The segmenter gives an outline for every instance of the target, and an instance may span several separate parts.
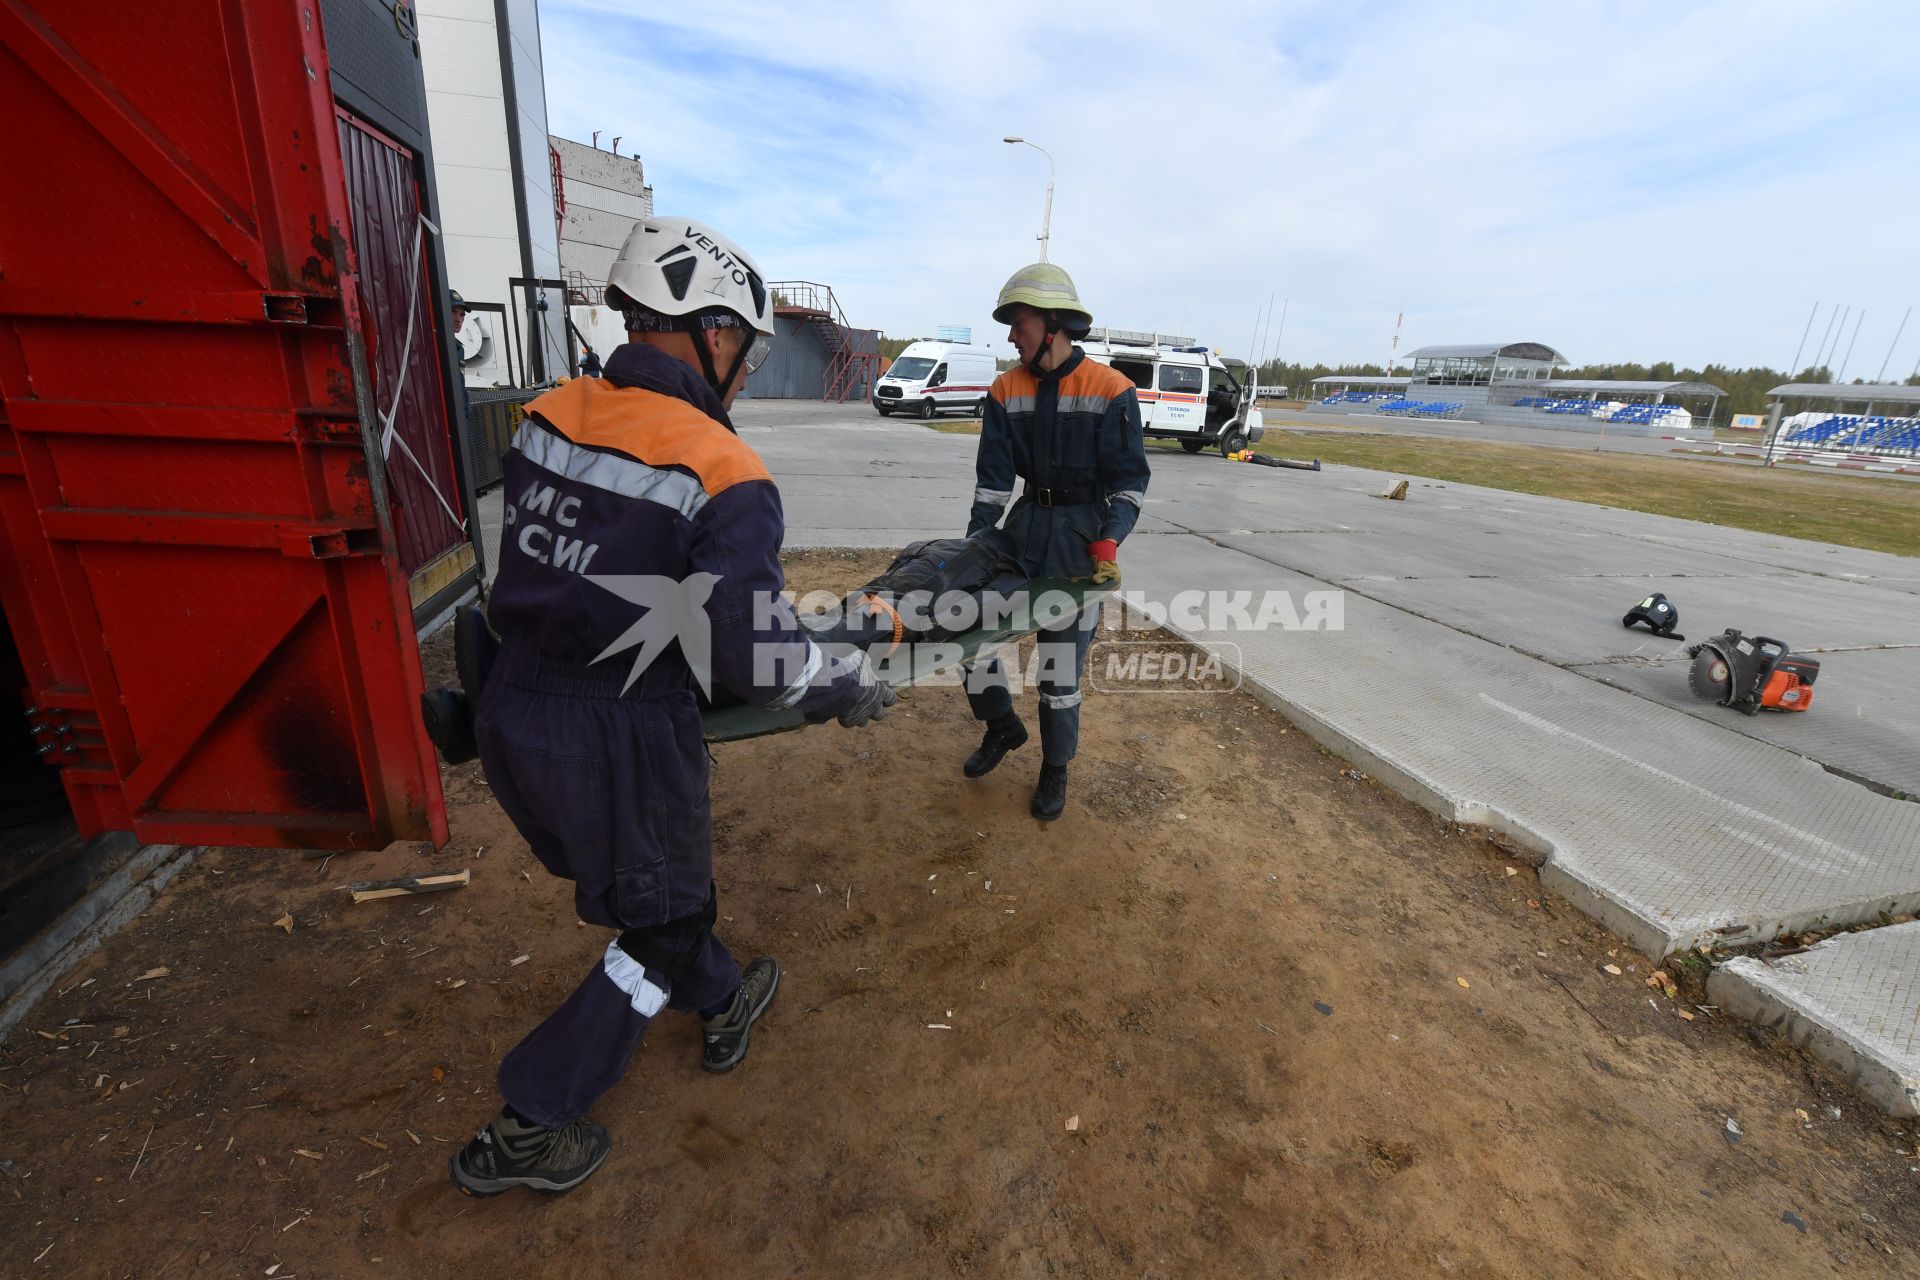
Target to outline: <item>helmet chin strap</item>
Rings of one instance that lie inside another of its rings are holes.
[[[704,378],[718,399],[724,404],[726,392],[744,364],[750,350],[750,342],[743,337],[735,358],[724,379],[718,376],[705,336],[707,331],[696,317],[683,318],[681,328],[689,337],[698,357]]]
[[[1046,316],[1046,336],[1032,360],[1028,362],[1028,368],[1037,377],[1043,377],[1048,372],[1043,365],[1043,361],[1051,349],[1056,335],[1061,331],[1061,325],[1056,314],[1049,312]]]

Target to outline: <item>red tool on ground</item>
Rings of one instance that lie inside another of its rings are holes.
[[[1761,710],[1804,711],[1810,708],[1820,664],[1817,659],[1793,654],[1783,642],[1767,637],[1743,637],[1739,630],[1730,630],[1689,648],[1693,661],[1688,673],[1689,686],[1698,697],[1733,707],[1750,716]]]

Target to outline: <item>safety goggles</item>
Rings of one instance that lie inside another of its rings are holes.
[[[746,354],[743,363],[745,369],[750,373],[762,365],[771,353],[771,338],[755,330],[741,318],[729,312],[716,309],[698,314],[695,320],[702,329],[732,328],[742,330],[747,336]],[[686,317],[666,315],[631,305],[624,312],[627,329],[636,332],[668,332],[683,331],[688,321]]]
[[[762,365],[770,354],[771,348],[771,339],[766,335],[750,330],[752,340],[747,349],[744,361],[744,368],[750,374]]]

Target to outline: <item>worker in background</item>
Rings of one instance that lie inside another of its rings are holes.
[[[1150,476],[1138,403],[1130,378],[1089,358],[1072,340],[1086,335],[1093,321],[1065,270],[1044,262],[1020,269],[1002,287],[992,318],[1006,325],[1022,364],[999,375],[988,394],[978,452],[969,538],[997,525],[1007,507],[1004,531],[1031,577],[1118,579],[1117,549],[1138,520]],[[1030,810],[1037,819],[1053,820],[1064,810],[1068,764],[1076,754],[1081,712],[1080,675],[1100,615],[1098,604],[1036,636],[1042,763]],[[982,777],[1029,737],[1016,711],[999,658],[970,672],[967,695],[976,718],[987,723],[982,742],[963,764],[966,777]],[[1015,501],[1015,477],[1025,482]]]
[[[454,359],[452,363],[458,377],[453,389],[452,401],[460,431],[460,438],[465,439],[465,427],[470,411],[470,400],[463,373],[464,362],[458,336],[466,322],[468,310],[463,297],[458,291],[449,289],[451,327],[448,332],[448,338],[452,345]]]
[[[881,717],[894,695],[859,654],[837,659],[814,645],[781,595],[781,499],[760,457],[734,433],[727,412],[772,335],[770,296],[752,259],[720,234],[687,220],[655,218],[636,224],[610,271],[608,302],[624,313],[629,342],[612,352],[601,378],[576,378],[532,401],[505,460],[505,535],[488,617],[502,644],[479,701],[474,732],[487,780],[503,809],[550,872],[573,881],[581,920],[620,931],[571,997],[505,1056],[497,1076],[505,1106],[451,1161],[451,1179],[469,1194],[491,1195],[516,1187],[565,1192],[594,1173],[612,1147],[608,1131],[585,1113],[622,1075],[650,1020],[664,1008],[696,1011],[704,1021],[702,1067],[714,1073],[734,1070],[780,983],[779,965],[763,955],[742,969],[715,933],[709,768],[695,686],[709,677],[745,700],[855,727]]]

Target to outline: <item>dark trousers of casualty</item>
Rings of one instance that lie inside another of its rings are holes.
[[[549,872],[574,882],[577,913],[585,922],[622,931],[568,999],[506,1055],[499,1069],[498,1085],[506,1103],[532,1124],[558,1129],[578,1118],[621,1077],[649,1022],[664,1008],[709,1011],[730,1001],[742,982],[740,966],[711,929],[715,918],[707,757],[699,734],[699,712],[691,689],[618,693],[625,663],[593,668],[562,667],[508,651],[488,681],[476,720],[476,735],[487,780],[502,808]]]
[[[1035,634],[1036,685],[1039,696],[1039,720],[1044,764],[1065,765],[1075,757],[1079,735],[1082,695],[1080,684],[1086,656],[1098,627],[1101,605],[1096,602],[1078,614]],[[1014,706],[1001,656],[997,655],[969,669],[966,679],[968,701],[976,720],[991,721],[1013,712]]]

